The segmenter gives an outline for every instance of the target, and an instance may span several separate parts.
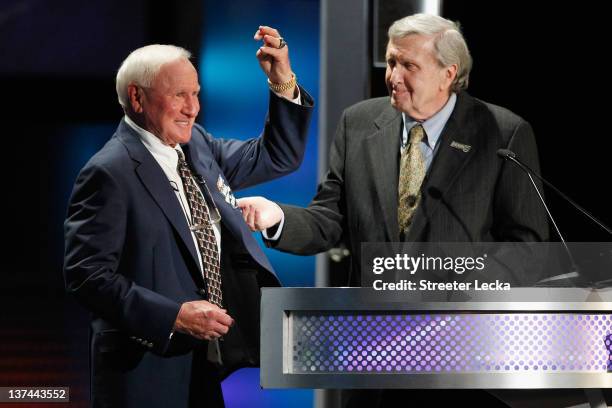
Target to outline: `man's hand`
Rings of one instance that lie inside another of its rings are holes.
[[[281,42],[279,32],[273,28],[265,26],[260,26],[254,36],[254,40],[263,40],[263,45],[258,50],[256,54],[262,69],[271,82],[277,84],[283,84],[291,81],[293,73],[290,64],[288,46],[286,45],[279,49]],[[283,92],[282,95],[290,99],[295,98],[295,94],[296,86]]]
[[[181,307],[173,328],[179,332],[185,333],[202,340],[209,340],[220,337],[226,334],[231,326],[234,324],[234,320],[227,314],[227,311],[207,301],[202,300],[183,303]]]
[[[284,215],[280,207],[275,203],[262,197],[245,197],[237,200],[237,206],[241,209],[244,220],[252,231],[263,231],[278,224],[282,219]]]

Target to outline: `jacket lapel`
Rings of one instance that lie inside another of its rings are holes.
[[[220,172],[216,171],[212,166],[213,159],[212,154],[208,154],[200,149],[191,149],[190,144],[185,144],[182,148],[191,167],[197,175],[199,175],[206,184],[206,187],[200,183],[201,188],[204,194],[208,196],[207,187],[210,192],[210,196],[218,209],[224,226],[233,236],[236,242],[242,243],[245,248],[258,263],[274,275],[274,271],[268,260],[258,246],[250,231],[243,220],[241,212],[226,201],[224,196],[219,190],[217,183],[220,176],[227,185],[227,181]]]
[[[208,172],[212,166],[214,159],[212,152],[208,148],[206,152],[204,152],[203,149],[199,149],[195,148],[191,149],[191,145],[195,143],[193,136],[192,139],[189,143],[181,145],[181,147],[185,152],[190,164],[194,168],[196,172],[202,175]],[[203,134],[199,127],[194,125],[192,133],[199,133],[198,137]]]
[[[212,164],[212,155],[207,155],[202,152],[195,149],[191,149],[191,145],[187,144],[181,147],[185,153],[188,162],[193,170],[199,185],[207,200],[212,199],[219,212],[226,227],[235,235],[234,218],[239,216],[238,211],[225,201],[225,196],[222,194],[217,185],[220,176],[226,185],[227,182],[220,173],[211,168]],[[206,185],[201,182],[204,181]]]
[[[136,162],[135,171],[140,180],[151,195],[188,249],[196,265],[199,265],[197,254],[192,237],[183,212],[169,182],[164,182],[167,178],[163,171],[153,157],[147,150],[140,140],[138,135],[122,120],[117,131],[117,137],[126,147],[132,160]]]
[[[473,110],[473,99],[467,93],[459,93],[457,97],[455,108],[442,132],[439,141],[439,149],[435,155],[421,189],[421,203],[418,208],[407,238],[409,242],[423,240],[422,235],[428,221],[433,215],[449,190],[458,178],[466,164],[474,155],[477,148],[477,129],[475,125],[477,121],[471,117]],[[469,151],[465,152],[456,144],[471,146]]]
[[[391,241],[397,241],[399,237],[398,217],[397,213],[398,207],[398,180],[400,145],[400,140],[402,121],[401,114],[390,105],[374,122],[379,131],[366,138],[365,147],[368,153],[370,169],[373,175],[372,182],[379,200],[384,220],[386,240]]]

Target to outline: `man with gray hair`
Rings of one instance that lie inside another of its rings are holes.
[[[287,44],[275,29],[261,25],[253,38],[264,41],[256,54],[271,89],[268,114],[261,137],[244,141],[215,139],[194,121],[199,113],[199,82],[188,51],[172,45],[151,45],[132,51],[118,70],[116,84],[118,98],[125,114],[112,138],[82,169],[74,186],[65,223],[65,254],[64,273],[67,290],[92,313],[91,334],[91,394],[93,407],[223,407],[220,380],[237,368],[259,364],[259,287],[279,284],[272,267],[245,225],[232,191],[280,177],[297,169],[302,162],[313,99],[298,86],[290,64]]]
[[[511,163],[504,162],[497,154],[498,149],[510,149],[537,173],[539,169],[535,139],[530,125],[523,119],[506,109],[479,100],[466,93],[472,62],[468,48],[457,24],[439,16],[416,14],[398,20],[390,27],[386,56],[386,83],[390,96],[366,100],[346,109],[342,116],[330,151],[329,169],[314,198],[307,208],[276,204],[259,196],[238,200],[246,221],[252,229],[263,231],[267,245],[283,251],[305,255],[316,254],[344,243],[351,253],[349,279],[342,286],[361,286],[361,242],[459,242],[542,241],[548,238],[548,226],[545,213],[526,176]],[[343,406],[391,406],[390,394],[351,393]],[[526,284],[538,277],[520,276],[508,270],[506,275],[494,276],[510,284]]]

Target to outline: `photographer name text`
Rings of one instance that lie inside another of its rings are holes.
[[[378,291],[414,291],[418,290],[425,291],[465,291],[469,290],[486,291],[503,291],[512,290],[509,283],[497,280],[493,282],[481,282],[477,280],[473,282],[461,282],[457,281],[443,282],[435,282],[424,279],[417,281],[401,280],[397,282],[385,282],[382,280],[375,280],[371,286]]]

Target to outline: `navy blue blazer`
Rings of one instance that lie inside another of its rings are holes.
[[[64,272],[66,287],[92,314],[91,350],[92,368],[92,394],[94,405],[149,406],[187,406],[191,374],[194,362],[191,351],[205,343],[178,333],[169,338],[181,304],[186,301],[206,299],[206,286],[199,269],[196,250],[183,212],[173,190],[161,168],[142,143],[137,133],[122,120],[115,134],[98,153],[93,156],[78,175],[70,201],[65,226],[65,257]],[[219,178],[234,191],[283,176],[297,169],[303,158],[309,121],[312,111],[312,98],[302,89],[304,106],[294,104],[271,93],[268,114],[262,136],[245,141],[215,139],[198,125],[194,126],[190,142],[182,146],[192,170],[206,182],[222,218],[222,280],[228,311],[235,319],[240,337],[247,345],[245,354],[250,364],[257,364],[257,329],[259,285],[279,285],[272,267],[243,220],[240,211],[228,202],[217,186]]]

